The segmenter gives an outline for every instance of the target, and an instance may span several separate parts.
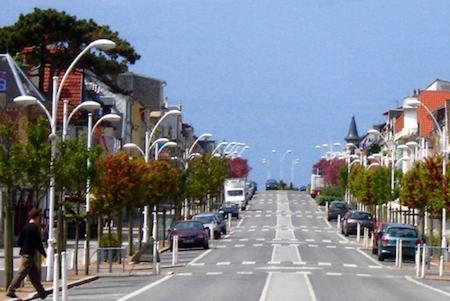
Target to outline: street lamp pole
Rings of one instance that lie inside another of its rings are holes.
[[[280,182],[282,181],[283,175],[282,165],[284,160],[286,156],[292,152],[291,150],[287,150],[283,155],[280,160],[279,172],[280,176]]]

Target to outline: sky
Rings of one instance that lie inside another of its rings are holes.
[[[301,163],[295,168],[294,183],[300,185],[309,183],[312,166],[326,150],[317,150],[314,145],[337,142],[344,143],[351,117],[355,115],[360,135],[373,125],[384,122],[383,112],[400,105],[403,98],[411,94],[414,89],[423,89],[436,78],[450,80],[450,2],[446,0],[439,1],[391,0],[251,0],[120,0],[34,1],[0,0],[0,27],[14,23],[21,13],[28,13],[35,7],[63,10],[80,18],[93,18],[97,23],[108,25],[131,43],[142,57],[130,70],[140,74],[165,80],[168,84],[164,93],[172,104],[182,103],[184,120],[193,125],[197,134],[210,131],[216,140],[238,141],[247,143],[250,147],[244,154],[252,168],[250,178],[263,185],[269,170],[272,177],[280,178],[280,157],[287,150],[292,150],[281,165],[283,178],[290,182],[291,162],[298,157]],[[264,158],[271,162],[270,170],[260,162]]]

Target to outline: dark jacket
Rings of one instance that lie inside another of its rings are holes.
[[[38,225],[33,223],[29,223],[24,226],[21,232],[19,237],[18,244],[20,247],[20,255],[27,255],[34,256],[37,250],[39,252],[46,258],[46,253],[42,243],[41,237],[40,230]]]

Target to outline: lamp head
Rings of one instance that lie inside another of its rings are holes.
[[[35,97],[27,95],[24,95],[16,97],[13,100],[14,103],[21,106],[27,106],[36,104],[38,101]]]
[[[98,102],[92,101],[84,101],[86,102],[82,102],[79,106],[80,109],[84,109],[89,111],[92,112],[100,108],[101,106]]]
[[[406,146],[413,148],[413,147],[417,147],[418,145],[418,143],[414,141],[410,141],[406,143]]]
[[[370,129],[366,132],[369,134],[374,135],[381,135],[381,134],[378,130],[374,129]]]
[[[168,111],[165,115],[172,115],[177,116],[181,115],[181,111],[179,110],[172,110]]]
[[[93,47],[94,47],[100,50],[110,50],[116,47],[116,43],[110,40],[106,39],[99,39],[92,42],[91,42],[90,46]]]
[[[137,148],[138,146],[134,143],[127,143],[123,145],[122,148],[125,149]]]
[[[119,122],[121,120],[121,116],[117,114],[111,113],[112,114],[107,114],[102,117],[104,121],[115,122]]]

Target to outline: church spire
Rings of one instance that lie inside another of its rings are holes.
[[[345,136],[345,141],[348,143],[358,144],[360,140],[360,138],[358,134],[355,118],[353,115],[350,124],[348,133],[346,137]]]

